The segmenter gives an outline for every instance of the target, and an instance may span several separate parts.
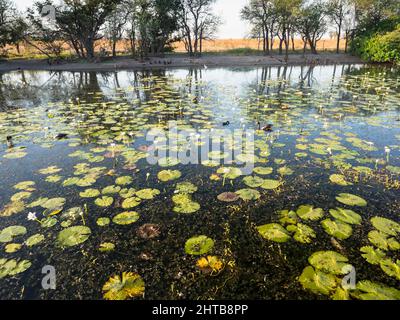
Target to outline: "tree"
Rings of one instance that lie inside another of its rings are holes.
[[[179,22],[181,34],[187,51],[190,55],[196,55],[200,53],[200,49],[202,42],[204,39],[204,32],[208,24],[218,22],[219,20],[212,12],[212,6],[216,0],[182,0],[178,12]]]
[[[334,24],[335,24],[337,31],[337,43],[336,52],[339,53],[340,47],[340,41],[344,24],[346,23],[346,20],[351,13],[351,9],[350,5],[349,0],[329,0],[328,7],[328,11],[329,16]]]
[[[106,29],[107,37],[111,44],[112,52],[112,56],[115,57],[117,53],[116,50],[117,43],[122,39],[124,32],[124,27],[127,23],[130,12],[125,7],[129,4],[125,1],[124,1],[117,5],[113,12],[110,14],[106,20]]]
[[[39,39],[42,36],[67,41],[75,51],[78,56],[83,58],[92,59],[96,56],[94,49],[96,41],[103,38],[102,32],[107,18],[112,14],[121,0],[63,0],[57,5],[51,0],[36,2],[34,8],[29,11],[29,15],[32,22],[36,24],[36,31],[39,31],[37,35],[32,35]],[[43,9],[46,6],[53,6],[56,13],[54,23],[40,23],[39,18]]]
[[[19,52],[19,43],[22,39],[22,37],[26,27],[19,13],[16,9],[12,1],[8,0],[0,0],[0,48],[4,49],[8,45],[16,45]]]
[[[274,29],[276,21],[275,9],[271,0],[251,0],[249,4],[244,7],[241,12],[241,18],[249,22],[253,27],[252,31],[252,35],[262,39],[263,45],[263,52],[268,55],[271,49],[272,50],[273,39],[275,30]]]
[[[303,38],[308,43],[313,54],[317,54],[317,43],[323,36],[327,30],[327,23],[325,18],[326,14],[325,6],[321,3],[314,3],[316,4],[311,4],[302,8],[298,14],[296,21],[296,28]]]

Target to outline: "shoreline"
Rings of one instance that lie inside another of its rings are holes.
[[[49,65],[46,59],[38,60],[13,60],[0,62],[0,72],[8,72],[22,70],[26,70],[37,71],[41,70],[48,71],[54,71],[87,72],[96,71],[100,72],[128,70],[158,69],[181,68],[207,68],[230,67],[249,67],[253,66],[264,67],[272,67],[289,65],[294,66],[296,65],[301,66],[347,64],[366,64],[366,62],[357,57],[346,54],[327,53],[313,54],[290,54],[286,64],[284,55],[273,55],[269,56],[255,55],[237,55],[209,54],[205,53],[202,57],[191,57],[184,55],[175,54],[166,56],[162,58],[152,57],[147,61],[143,62],[127,57],[118,57],[111,60],[99,62],[86,62],[82,61],[72,62],[62,62],[58,64]]]

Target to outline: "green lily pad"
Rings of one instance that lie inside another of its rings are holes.
[[[31,192],[35,190],[34,185],[35,187],[35,182],[33,181],[24,181],[15,185],[14,188],[18,190],[22,190],[29,191]]]
[[[8,217],[21,212],[25,209],[25,205],[24,202],[20,201],[14,201],[16,202],[11,202],[4,206],[2,210],[0,212],[0,217]]]
[[[87,189],[83,192],[80,192],[80,197],[85,198],[94,198],[99,196],[100,195],[100,191],[96,189]]]
[[[241,169],[233,167],[222,167],[217,170],[217,173],[223,175],[224,178],[228,179],[233,180],[237,178],[242,175],[242,173]]]
[[[136,196],[140,198],[140,199],[149,200],[154,199],[158,194],[159,196],[160,192],[158,189],[143,189],[136,192]]]
[[[196,187],[193,183],[186,181],[188,182],[181,182],[177,184],[176,188],[176,192],[179,193],[186,193],[190,194],[194,193],[198,190],[197,185]]]
[[[386,256],[384,252],[379,249],[375,249],[374,247],[370,246],[365,246],[360,249],[360,251],[363,253],[362,256],[368,263],[375,265],[379,265],[382,260],[386,258]]]
[[[301,219],[306,220],[316,221],[322,218],[324,214],[323,209],[319,208],[315,208],[311,205],[301,205],[296,212],[296,213]]]
[[[367,205],[367,202],[362,198],[358,196],[351,194],[346,193],[342,193],[338,196],[337,195],[336,200],[344,204],[351,206],[359,206],[363,207]]]
[[[163,157],[165,158],[160,158],[158,161],[159,166],[164,167],[172,167],[178,165],[180,162],[178,158],[172,157]]]
[[[378,283],[369,281],[370,280],[365,280],[357,283],[357,288],[358,292],[354,295],[358,298],[362,300],[400,300],[400,290]]]
[[[24,272],[31,267],[31,262],[28,260],[23,260],[18,262],[17,260],[13,259],[9,260],[5,259],[0,259],[0,279],[1,279],[7,276],[11,276],[19,274]]]
[[[256,176],[248,176],[244,178],[243,181],[248,187],[252,188],[256,188],[262,186],[263,182],[264,184],[264,179]]]
[[[104,196],[100,198],[97,198],[95,201],[95,203],[96,205],[102,207],[108,207],[112,205],[114,201],[114,199],[112,197]]]
[[[10,242],[12,241],[14,237],[18,237],[19,236],[24,235],[27,233],[27,229],[25,227],[21,226],[11,226],[4,228],[0,233],[0,243],[5,243]]]
[[[326,233],[338,239],[343,240],[347,239],[351,236],[353,231],[352,227],[348,224],[338,220],[325,219],[321,223]]]
[[[179,179],[181,176],[181,172],[177,170],[162,170],[164,171],[160,171],[157,176],[159,180],[163,182],[167,182],[172,180]]]
[[[91,232],[90,228],[89,228],[85,226],[74,226],[65,229],[60,232],[57,237],[57,244],[62,247],[70,247],[78,245],[84,243],[90,236]]]
[[[200,236],[193,237],[187,240],[185,244],[185,251],[187,254],[194,255],[201,255],[205,254],[209,252],[213,249],[214,245],[214,241],[210,238],[204,235],[200,235]]]
[[[380,217],[373,217],[371,220],[372,225],[378,230],[386,234],[390,235],[395,236],[399,233],[400,233],[400,224],[392,220],[386,218]]]
[[[258,226],[257,229],[261,236],[265,239],[276,242],[281,243],[287,242],[290,238],[291,238],[289,233],[285,228],[280,225],[275,223],[270,223],[272,224],[261,225],[263,226]]]
[[[245,201],[256,200],[260,198],[261,196],[260,192],[256,190],[252,189],[242,189],[235,192],[241,199]]]
[[[120,192],[121,191],[121,187],[119,186],[109,186],[102,189],[102,194],[107,195],[115,194]]]
[[[285,210],[283,210],[279,212],[280,219],[280,223],[284,225],[292,225],[297,224],[298,220],[298,218],[297,214],[293,211]]]
[[[54,174],[59,172],[62,170],[56,166],[50,166],[50,167],[38,170],[38,172],[44,175]]]
[[[22,246],[21,244],[14,243],[10,243],[5,246],[5,252],[8,253],[14,253],[20,250]]]
[[[368,237],[369,241],[378,248],[386,251],[391,250],[399,250],[400,248],[400,244],[394,237],[390,237],[386,234],[382,232],[374,230],[374,231],[369,232]]]
[[[101,243],[99,249],[100,252],[106,252],[113,251],[115,248],[115,244],[108,242],[103,242],[105,243]]]
[[[124,186],[131,184],[133,182],[133,178],[129,176],[121,176],[123,177],[118,177],[115,182],[117,185]]]
[[[271,167],[257,167],[255,168],[254,168],[253,172],[260,175],[268,175],[272,173],[273,172],[273,168]]]
[[[335,276],[331,274],[325,273],[319,270],[315,270],[312,266],[307,266],[303,271],[299,278],[299,282],[300,282],[304,289],[309,290],[314,293],[317,294],[329,295],[333,291],[334,291],[337,286],[337,280]]]
[[[360,215],[353,211],[348,209],[338,208],[334,209],[332,209],[329,211],[332,216],[336,219],[342,222],[350,224],[360,225],[362,221],[362,219]]]
[[[48,200],[41,205],[42,207],[47,209],[52,210],[62,207],[65,205],[66,200],[67,199],[59,197],[61,198],[53,198]]]
[[[336,252],[332,251],[319,251],[311,255],[308,260],[311,265],[315,268],[323,272],[338,275],[342,275],[347,274],[350,267],[353,267],[347,263],[348,259],[344,256]]]
[[[55,218],[51,217],[48,217],[44,219],[41,222],[41,226],[44,228],[50,228],[57,224],[58,222],[59,221]]]
[[[45,236],[41,234],[36,234],[34,235],[33,235],[26,240],[25,243],[28,247],[31,247],[36,245],[40,243],[45,240]]]
[[[130,272],[123,272],[122,275],[115,275],[110,278],[103,287],[102,289],[104,293],[104,299],[109,300],[124,300],[136,297],[143,296],[145,289],[145,284],[142,278],[138,274]]]
[[[284,166],[286,167],[282,167],[278,169],[278,173],[282,176],[288,176],[293,174],[294,172],[291,168]]]
[[[261,188],[268,190],[272,190],[278,188],[280,185],[281,187],[281,182],[277,180],[267,179],[265,179],[261,186]]]
[[[110,218],[106,217],[100,217],[102,218],[98,218],[96,222],[98,226],[102,226],[100,227],[106,226],[110,224]]]
[[[131,211],[133,212],[124,212],[117,215],[113,218],[113,222],[116,224],[121,225],[127,225],[137,222],[140,217],[140,216],[137,212]]]
[[[338,174],[332,174],[329,179],[333,183],[342,186],[348,186],[353,184],[347,181],[346,180],[345,176]]]
[[[136,197],[131,197],[133,198],[128,198],[123,201],[121,206],[122,206],[123,209],[130,209],[136,207],[141,204],[141,199]]]
[[[289,232],[294,233],[294,234],[293,238],[298,242],[306,244],[311,243],[313,238],[316,238],[316,234],[313,229],[306,225],[299,223],[296,225],[290,225],[286,228]]]

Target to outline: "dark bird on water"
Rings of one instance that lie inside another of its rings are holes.
[[[228,121],[224,122],[222,122],[224,123],[221,125],[226,126],[230,125],[230,122]]]
[[[263,127],[261,127],[261,123],[259,122],[257,122],[258,128],[258,130],[262,130],[268,132],[272,132],[273,130],[273,125],[271,124],[269,124]]]
[[[55,138],[55,139],[59,140],[66,139],[68,136],[68,134],[60,133],[56,135]]]
[[[12,140],[12,136],[7,136],[6,139],[7,140],[7,144],[8,148],[13,148],[14,146],[14,144]]]

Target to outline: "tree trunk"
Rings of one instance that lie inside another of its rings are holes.
[[[337,43],[337,47],[336,52],[338,54],[340,50],[340,46],[341,30],[341,22],[338,27]]]

